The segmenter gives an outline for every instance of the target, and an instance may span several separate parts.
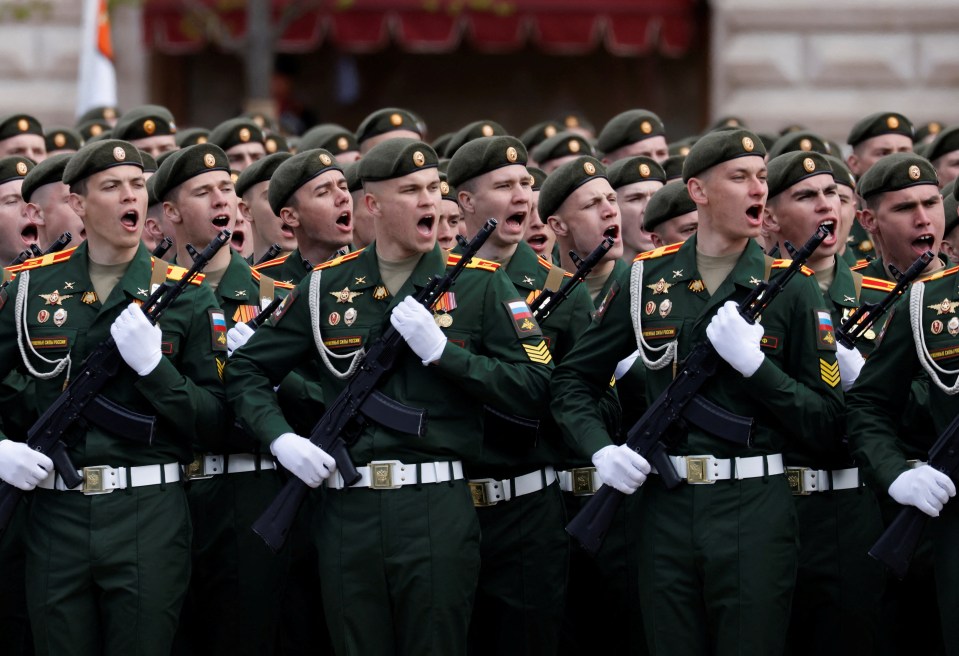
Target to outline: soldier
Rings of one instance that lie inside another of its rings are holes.
[[[410,298],[430,275],[443,273],[448,261],[435,243],[439,181],[436,155],[425,142],[395,138],[370,150],[361,161],[360,173],[376,226],[377,240],[367,248],[319,266],[288,298],[284,307],[233,356],[227,375],[237,414],[291,472],[312,487],[328,481],[314,520],[326,614],[337,653],[465,653],[467,628],[479,564],[479,528],[462,470],[461,458],[479,456],[482,432],[481,405],[488,402],[509,412],[537,410],[551,368],[545,343],[536,326],[520,337],[512,307],[524,312],[511,284],[495,264],[475,259],[438,310],[441,326],[430,312]],[[380,391],[396,400],[427,409],[430,419],[425,436],[414,438],[377,423],[364,426],[349,452],[364,478],[346,491],[330,456],[294,432],[277,408],[273,387],[291,369],[309,357],[321,368],[324,398],[333,399],[367,347],[383,333],[387,316],[409,345]]]
[[[287,153],[276,153],[259,160],[241,173],[235,185],[236,192],[239,198],[238,211],[252,227],[253,237],[253,261],[262,265],[264,256],[274,243],[280,246],[280,256],[288,254],[296,248],[296,238],[292,228],[284,223],[273,211],[269,203],[269,192],[270,180],[277,167],[293,155]],[[284,277],[278,277],[283,281],[291,282]]]
[[[440,190],[441,194],[440,212],[437,227],[437,240],[441,248],[445,251],[452,251],[457,245],[456,235],[467,234],[462,210],[458,203],[457,190],[449,184],[446,175],[441,174]]]
[[[25,157],[36,163],[41,162],[46,156],[46,147],[42,127],[37,119],[27,114],[13,114],[0,119],[0,157],[17,156]]]
[[[47,458],[19,443],[1,441],[3,465],[16,464],[14,471],[2,466],[2,479],[22,489],[42,488],[32,494],[25,521],[27,597],[37,654],[169,654],[190,572],[190,523],[182,486],[180,464],[190,461],[190,442],[200,434],[215,436],[225,424],[217,352],[212,347],[217,326],[216,307],[209,290],[195,282],[165,311],[159,325],[153,326],[136,304],[147,299],[152,280],[181,279],[186,271],[159,262],[158,271],[139,238],[147,201],[138,151],[128,142],[108,140],[87,145],[70,160],[62,179],[71,187],[71,205],[85,223],[87,240],[74,249],[28,261],[16,270],[17,277],[3,296],[12,300],[0,310],[0,332],[3,336],[0,369],[28,373],[34,384],[29,403],[41,411],[57,398],[71,373],[97,345],[112,337],[125,364],[100,393],[117,405],[152,419],[152,441],[103,428],[111,423],[83,424],[67,452],[84,477],[81,486],[67,490]]]
[[[362,181],[359,176],[359,166],[357,162],[343,166],[344,173],[353,202],[353,247],[358,250],[364,248],[375,239],[373,218],[366,206]]]
[[[941,185],[945,186],[959,177],[959,126],[950,128],[939,133],[932,142],[925,153],[925,157],[931,161],[936,168]]]
[[[837,253],[851,266],[856,263],[854,250],[850,247],[851,240],[850,235],[853,225],[858,222],[859,213],[858,208],[858,197],[856,193],[856,178],[841,159],[832,155],[824,155],[825,159],[831,166],[840,202],[839,222],[836,229],[838,248]]]
[[[602,160],[607,166],[621,159],[637,156],[649,158],[661,165],[669,156],[664,126],[660,118],[652,112],[640,108],[623,112],[612,118],[604,127],[599,134],[596,147],[604,154]]]
[[[207,141],[222,148],[227,155],[231,171],[241,172],[258,160],[266,156],[265,141],[263,132],[257,124],[251,120],[242,118],[235,118],[224,122],[215,127],[208,136]]]
[[[623,243],[623,260],[629,264],[636,255],[654,248],[652,237],[644,227],[644,217],[647,205],[654,194],[666,184],[666,175],[662,167],[650,158],[638,156],[619,160],[609,168],[609,181],[616,193],[618,207],[622,215]]]
[[[696,205],[689,196],[687,188],[681,185],[667,185],[654,193],[647,206],[643,218],[643,230],[650,234],[654,247],[658,248],[671,244],[685,241],[696,232],[698,225],[698,215]]]
[[[95,120],[104,122],[108,128],[112,128],[116,123],[121,113],[116,106],[103,105],[91,108],[85,111],[77,120],[78,124],[88,121]]]
[[[302,135],[298,147],[300,151],[309,150],[318,148],[326,150],[334,155],[337,162],[345,169],[346,165],[360,160],[360,149],[355,135],[344,127],[333,124],[325,124],[312,128]]]
[[[0,159],[0,263],[5,266],[13,261],[25,249],[37,242],[38,233],[37,226],[31,222],[24,211],[25,205],[22,195],[22,187],[25,177],[35,166],[32,160],[21,156],[9,156]],[[8,276],[4,275],[4,281]]]
[[[793,151],[814,152],[822,154],[832,154],[832,150],[826,139],[815,133],[802,129],[788,132],[774,141],[768,153],[768,159],[772,160],[782,154]]]
[[[539,198],[542,186],[547,176],[542,170],[535,167],[527,166],[527,170],[531,177],[531,190],[530,219],[527,223],[524,239],[537,255],[550,262],[558,264],[559,260],[558,254],[554,252],[556,247],[556,237],[551,228],[546,221],[546,217],[542,217],[539,213]]]
[[[464,126],[453,134],[446,146],[444,156],[448,159],[465,144],[475,139],[494,136],[504,136],[508,134],[504,127],[495,121],[485,119],[472,122]]]
[[[939,432],[957,415],[953,375],[954,347],[959,329],[959,319],[955,319],[956,268],[946,269],[941,261],[935,258],[924,272],[929,275],[912,286],[889,319],[879,343],[847,396],[849,445],[872,487],[887,494],[900,506],[911,505],[939,519],[929,526],[943,635],[947,654],[959,653],[959,627],[955,611],[959,607],[954,584],[956,577],[956,516],[954,504],[944,505],[956,493],[952,479],[924,463],[931,437],[901,430],[902,416],[911,414],[908,405],[915,402],[914,380],[923,371],[929,378],[927,407]],[[894,238],[917,255],[928,248],[937,251],[944,218],[936,171],[926,159],[910,154],[895,154],[882,159],[860,181],[859,191],[865,202],[863,219],[888,226],[882,240],[892,248]]]
[[[765,151],[757,136],[745,130],[734,129],[705,135],[691,149],[683,171],[689,193],[699,209],[699,230],[688,241],[639,255],[628,276],[616,279],[621,291],[597,311],[592,325],[557,370],[551,382],[554,415],[567,436],[589,450],[601,481],[629,495],[645,484],[638,527],[639,562],[653,565],[639,568],[639,589],[649,649],[656,654],[733,653],[780,653],[783,649],[798,552],[795,509],[783,470],[781,451],[786,441],[833,434],[841,409],[841,394],[831,372],[838,370],[831,331],[819,328],[817,312],[824,310],[821,295],[809,269],[795,277],[754,326],[745,322],[736,306],[773,268],[755,242],[766,197]],[[754,445],[746,448],[690,424],[668,449],[669,461],[685,484],[668,491],[656,475],[648,482],[649,463],[627,446],[615,446],[595,406],[618,362],[638,346],[646,367],[647,399],[655,399],[673,378],[673,368],[706,338],[725,362],[699,393],[726,410],[754,418]]]
[[[394,138],[410,138],[419,139],[423,137],[423,132],[416,117],[410,111],[399,108],[383,108],[372,113],[363,120],[356,131],[356,140],[359,145],[360,156],[364,155],[375,146],[384,141]]]
[[[45,131],[45,145],[47,156],[64,153],[75,153],[83,144],[83,138],[78,131],[72,128],[59,127],[57,128],[50,128]]]
[[[534,148],[533,153],[534,159],[542,170],[548,175],[564,164],[585,155],[591,156],[595,153],[592,146],[584,137],[572,132],[560,132],[542,142]]]
[[[167,108],[157,105],[144,105],[135,108],[123,114],[118,120],[111,133],[111,138],[127,140],[139,149],[148,153],[157,159],[164,153],[177,150],[178,148],[175,137],[176,127],[172,113]]]
[[[21,192],[25,205],[24,210],[27,217],[37,228],[37,242],[40,248],[45,251],[65,232],[71,232],[70,246],[75,247],[85,238],[84,226],[81,219],[72,208],[69,201],[70,194],[68,186],[62,182],[62,175],[72,156],[68,154],[60,154],[49,157],[30,171],[23,179]]]
[[[189,146],[200,144],[208,142],[210,131],[205,128],[195,127],[182,130],[178,130],[175,136],[175,142],[178,148],[185,148]]]
[[[941,188],[945,218],[944,236],[940,246],[942,253],[952,265],[959,264],[959,233],[955,230],[959,223],[959,216],[957,216],[957,204],[959,204],[954,194],[956,183],[954,182]]]
[[[538,123],[530,127],[521,134],[520,139],[529,154],[539,144],[563,130],[563,126],[559,123],[555,121],[550,120]],[[530,157],[527,168],[533,167],[538,169],[538,163]]]

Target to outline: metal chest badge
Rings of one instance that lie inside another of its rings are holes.
[[[63,326],[66,322],[67,318],[67,311],[61,307],[56,310],[53,315],[53,322],[55,326],[59,327]]]
[[[337,292],[328,292],[337,299],[337,303],[352,303],[355,297],[363,294],[363,292],[355,292],[348,289],[348,287],[344,287],[344,289]]]
[[[453,323],[453,317],[448,313],[457,307],[457,302],[453,292],[446,292],[438,298],[433,307],[434,317],[436,324],[442,328],[449,328]]]

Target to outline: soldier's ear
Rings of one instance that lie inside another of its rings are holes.
[[[762,229],[770,234],[781,232],[781,226],[774,214],[770,211],[768,203],[763,209],[762,218]]]
[[[547,219],[547,223],[557,237],[565,237],[569,235],[568,225],[558,215],[550,215]]]
[[[871,234],[877,234],[879,231],[877,218],[874,212],[867,207],[862,207],[857,218],[864,229]]]
[[[240,199],[237,206],[240,216],[253,225],[254,221],[253,216],[247,203],[242,199]]]
[[[24,213],[27,218],[32,224],[40,226],[45,225],[44,217],[38,205],[29,201],[24,207]]]
[[[85,199],[77,193],[71,193],[68,197],[68,203],[73,211],[82,219],[85,219]]]
[[[372,215],[377,216],[381,216],[381,209],[378,200],[375,195],[368,192],[364,194],[363,201],[368,212]]]
[[[650,239],[653,244],[655,248],[660,248],[666,245],[662,238],[658,234],[654,232],[649,232]]]
[[[471,214],[475,213],[475,206],[473,197],[470,192],[463,190],[459,190],[457,194],[458,201],[460,206],[463,210],[464,214]]]
[[[687,189],[690,197],[696,205],[703,205],[708,204],[708,197],[702,180],[694,177],[687,182]]]
[[[298,217],[298,213],[295,208],[288,206],[281,208],[279,217],[284,224],[289,226],[295,228],[300,226],[300,222]]]
[[[177,207],[171,201],[162,201],[162,208],[165,221],[169,221],[174,224],[182,224],[182,217]]]

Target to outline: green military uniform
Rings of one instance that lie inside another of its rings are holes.
[[[298,248],[289,253],[254,266],[254,270],[260,273],[265,274],[275,280],[295,286],[308,274],[316,264],[304,260]]]

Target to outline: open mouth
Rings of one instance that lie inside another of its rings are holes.
[[[520,212],[515,214],[508,216],[505,221],[506,225],[510,226],[516,229],[521,228],[526,217],[526,212]]]
[[[137,226],[139,219],[139,213],[135,210],[129,210],[121,216],[120,221],[123,226],[129,229],[133,229]]]
[[[284,223],[280,229],[283,236],[288,239],[294,239],[295,235],[292,228]]]
[[[336,223],[337,225],[347,229],[351,228],[351,214],[349,211],[345,211],[337,218]]]
[[[231,248],[238,251],[242,251],[246,239],[245,232],[242,228],[236,227],[231,234]]]
[[[616,225],[612,225],[603,232],[603,236],[611,238],[615,241],[619,238],[620,227]]]
[[[829,234],[834,234],[836,230],[837,221],[834,219],[826,219],[819,224],[819,227],[824,227],[831,233]]]
[[[230,217],[224,213],[213,218],[212,221],[213,225],[219,229],[224,229],[229,225]]]
[[[435,223],[435,215],[429,214],[420,219],[417,224],[417,229],[423,236],[432,236]]]
[[[761,220],[763,205],[761,204],[756,204],[749,207],[746,211],[746,215],[751,219],[757,222]]]
[[[935,242],[935,238],[932,234],[926,233],[917,238],[912,242],[914,246],[921,251],[931,250]]]
[[[36,243],[38,239],[38,233],[37,226],[32,223],[27,223],[21,231],[21,237],[24,243],[27,244]]]
[[[540,234],[532,236],[527,239],[528,244],[534,247],[545,247],[548,238],[544,235]]]

